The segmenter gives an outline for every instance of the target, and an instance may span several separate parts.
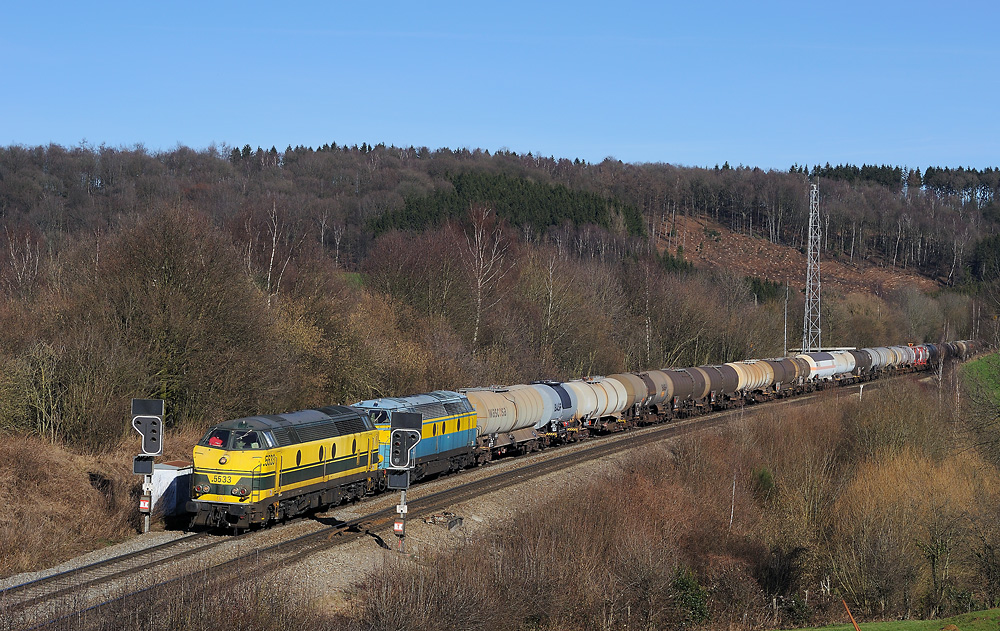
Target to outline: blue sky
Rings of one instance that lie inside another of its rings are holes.
[[[297,2],[133,2],[124,3],[10,2],[0,11],[0,54],[5,61],[0,102],[0,145],[88,144],[168,150],[180,144],[199,149],[215,144],[263,146],[384,143],[402,146],[501,149],[597,162],[610,155],[624,161],[709,166],[726,162],[772,168],[830,162],[987,167],[1000,165],[1000,4],[992,2],[676,2]]]

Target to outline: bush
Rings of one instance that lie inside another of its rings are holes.
[[[685,628],[702,624],[709,620],[708,599],[708,592],[698,582],[693,572],[688,568],[677,568],[672,584],[673,592],[673,602],[679,613],[679,626]]]

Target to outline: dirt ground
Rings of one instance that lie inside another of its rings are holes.
[[[716,270],[734,270],[745,276],[754,276],[783,284],[787,282],[793,287],[805,287],[806,255],[795,248],[771,243],[767,240],[735,233],[723,226],[707,219],[697,219],[684,216],[676,218],[676,234],[669,239],[661,238],[658,248],[662,251],[669,246],[670,252],[675,254],[677,246],[683,246],[684,258],[699,269]],[[855,256],[854,262],[840,260],[821,254],[820,265],[822,286],[844,294],[863,289],[871,293],[884,294],[908,285],[915,286],[926,293],[940,288],[939,283],[906,269],[875,266],[863,263]]]

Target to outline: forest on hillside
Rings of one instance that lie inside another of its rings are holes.
[[[938,280],[945,289],[933,297],[908,287],[887,295],[824,294],[824,342],[858,346],[993,334],[1000,303],[1000,213],[997,170],[793,165],[786,173],[725,165],[712,169],[558,159],[502,152],[334,144],[313,149],[185,148],[165,152],[89,146],[0,147],[0,403],[0,431],[29,433],[99,451],[123,436],[123,400],[146,397],[167,399],[170,426],[203,426],[215,420],[402,393],[779,355],[783,348],[784,293],[766,278],[692,270],[671,234],[678,217],[705,217],[749,236],[804,249],[810,178],[820,186],[825,257],[917,271]],[[802,293],[792,290],[787,339],[800,337]]]

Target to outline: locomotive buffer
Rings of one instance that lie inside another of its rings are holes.
[[[390,443],[389,460],[387,468],[387,488],[401,490],[401,499],[397,509],[399,516],[394,523],[394,531],[399,541],[399,552],[405,552],[405,525],[407,512],[406,493],[410,483],[410,474],[415,465],[413,449],[421,439],[423,420],[422,414],[410,412],[393,412],[390,421]]]

